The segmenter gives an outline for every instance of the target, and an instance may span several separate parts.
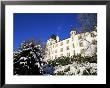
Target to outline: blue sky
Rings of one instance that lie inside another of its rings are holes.
[[[14,42],[13,40],[14,45],[14,49],[17,49],[20,45],[21,42],[25,40],[32,39],[39,39],[43,42],[45,43],[46,41],[50,36],[50,35],[54,34],[59,36],[61,40],[69,37],[69,32],[72,26],[73,27],[79,27],[79,25],[77,21],[77,18],[78,14],[68,13],[15,13],[14,16]]]

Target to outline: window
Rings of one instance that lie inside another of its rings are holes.
[[[60,45],[61,45],[62,47],[63,43],[62,41]]]
[[[57,57],[57,55],[55,55],[55,60]]]
[[[50,51],[48,54],[50,55]]]
[[[74,42],[73,44],[73,49],[74,47]]]
[[[83,48],[81,51],[81,54],[84,54],[85,50]]]
[[[92,40],[92,44],[95,45],[97,44],[97,41],[96,40]]]
[[[69,40],[67,40],[67,45],[69,42]]]
[[[79,43],[80,47],[83,47],[83,42],[81,42]]]
[[[69,46],[67,46],[66,49],[69,50]]]
[[[95,37],[96,35],[93,33],[91,33],[91,37]]]
[[[57,53],[57,50],[55,50],[55,53]]]
[[[52,45],[52,43],[49,44]]]
[[[57,43],[55,47],[59,46],[58,45]]]
[[[63,48],[62,49],[61,47],[60,52],[63,52]]]
[[[75,50],[73,50],[73,55],[75,55]]]
[[[78,39],[82,39],[82,36],[80,35],[79,34]]]
[[[67,57],[71,56],[70,55],[70,53],[67,53]]]

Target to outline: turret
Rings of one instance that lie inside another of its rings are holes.
[[[48,41],[47,39],[47,45],[51,45],[54,44],[59,41],[59,37],[53,34],[52,34],[49,39]]]
[[[76,33],[76,31],[72,31],[74,30],[70,31],[70,37],[74,37]]]
[[[56,36],[56,41],[59,42],[59,38],[60,37]]]

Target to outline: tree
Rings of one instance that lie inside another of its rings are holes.
[[[78,15],[78,18],[77,18],[80,25],[80,28],[82,29],[80,29],[83,33],[78,37],[80,37],[79,41],[80,39],[80,43],[86,43],[86,45],[84,47],[83,51],[87,56],[87,52],[88,54],[92,52],[93,54],[97,52],[96,50],[97,42],[96,38],[97,34],[97,14],[95,13],[82,13]],[[91,39],[88,39],[89,36],[91,36]]]
[[[79,14],[77,18],[80,25],[81,29],[83,32],[90,31],[96,28],[93,28],[97,26],[97,14],[95,13],[82,13],[80,14]]]
[[[14,60],[14,65],[13,63],[14,67],[14,75],[42,75],[42,70],[43,60],[43,56],[44,52],[43,54],[43,49],[42,49],[40,44],[37,42],[33,40],[29,40],[22,42],[18,50],[14,52],[14,58],[13,56]]]

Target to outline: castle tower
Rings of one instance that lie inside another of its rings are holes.
[[[75,34],[76,36],[76,31],[71,30],[70,33],[70,37],[73,38],[74,38]]]
[[[56,41],[59,42],[59,36],[56,36]]]
[[[54,35],[51,35],[49,39],[47,41],[47,45],[49,46],[55,43],[56,43],[56,38],[57,40],[56,35],[52,34]]]

